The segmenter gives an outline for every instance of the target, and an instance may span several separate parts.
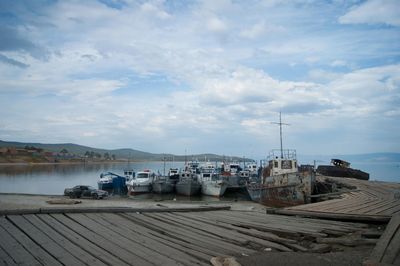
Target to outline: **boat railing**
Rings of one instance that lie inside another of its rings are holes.
[[[297,156],[296,155],[296,150],[292,149],[286,149],[282,150],[278,149],[275,149],[270,151],[268,157],[267,156],[267,161],[275,159],[295,160],[296,160]]]

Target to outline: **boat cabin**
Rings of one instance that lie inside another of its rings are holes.
[[[268,161],[269,163],[268,167],[270,170],[270,176],[289,173],[293,173],[298,172],[298,166],[296,156],[296,151],[294,150],[272,150],[269,155],[268,157]]]
[[[155,173],[154,173],[149,170],[143,170],[145,171],[137,172],[134,179],[140,182],[142,182],[146,180],[153,180],[155,176]]]
[[[331,159],[331,164],[335,166],[344,168],[348,168],[350,167],[350,163],[346,161],[338,159]]]
[[[124,170],[124,177],[128,180],[134,179],[135,175],[135,171],[132,169],[128,169]]]

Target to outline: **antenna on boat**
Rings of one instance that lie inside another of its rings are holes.
[[[282,136],[282,125],[289,125],[291,124],[282,123],[281,116],[281,112],[279,112],[279,123],[277,122],[272,122],[270,123],[279,125],[280,129],[280,145],[281,155],[281,159],[285,158],[283,156],[283,151]]]

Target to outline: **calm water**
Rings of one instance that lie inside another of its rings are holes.
[[[11,193],[18,193],[41,194],[54,195],[63,194],[65,187],[72,187],[76,185],[90,185],[97,188],[97,182],[101,173],[106,172],[111,172],[122,175],[124,169],[133,169],[136,171],[141,171],[145,169],[149,169],[163,173],[164,169],[164,163],[160,162],[140,162],[131,164],[123,163],[91,164],[66,164],[44,165],[9,165],[5,166],[0,165],[0,192]],[[183,163],[177,162],[172,166],[177,168],[182,167]],[[172,164],[166,164],[166,172]]]
[[[130,165],[125,163],[105,164],[96,164],[56,165],[24,165],[0,166],[0,192],[7,193],[21,193],[38,194],[57,195],[62,194],[65,188],[81,184],[91,185],[97,188],[97,181],[101,173],[109,171],[122,175],[124,169],[132,168],[136,171],[140,171],[144,169],[149,169],[163,173],[165,165],[161,162],[141,162],[139,163],[130,163]],[[370,180],[376,180],[394,182],[400,182],[400,163],[352,163],[352,167],[370,173]],[[183,166],[183,162],[176,162],[173,164],[166,163],[166,169],[173,167],[179,168]],[[145,195],[141,197],[149,197]]]

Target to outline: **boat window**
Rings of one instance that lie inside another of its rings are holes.
[[[279,166],[278,165],[278,161],[274,161],[274,168],[278,168]]]
[[[148,178],[148,173],[138,173],[137,176],[137,178]]]
[[[292,169],[292,161],[290,160],[283,160],[282,163],[282,169]]]

